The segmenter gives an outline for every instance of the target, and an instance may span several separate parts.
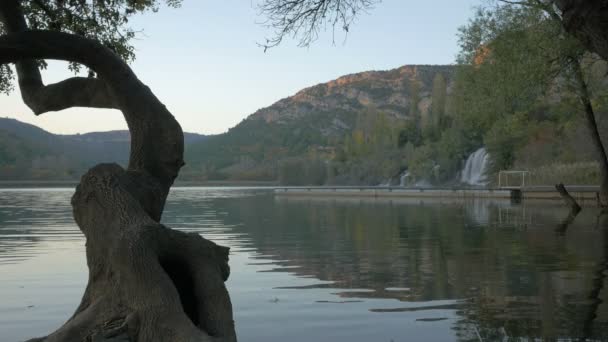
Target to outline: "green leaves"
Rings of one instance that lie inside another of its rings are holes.
[[[561,96],[563,86],[568,84],[571,79],[569,61],[574,55],[577,60],[585,52],[578,42],[567,35],[558,21],[542,8],[507,4],[478,9],[474,17],[458,32],[461,49],[458,60],[465,64],[458,71],[454,95],[456,118],[468,129],[483,135],[497,168],[507,168],[512,165],[518,139],[522,139],[520,132],[525,131],[521,116],[537,107],[538,102],[549,97]]]
[[[492,158],[491,172],[496,172],[500,170],[509,169],[513,164],[515,160],[515,152],[520,148],[527,143],[528,132],[527,128],[529,123],[526,113],[517,113],[495,123],[489,131],[485,135],[484,142],[488,151]]]
[[[140,32],[129,26],[129,22],[133,15],[142,14],[149,11],[156,12],[163,3],[170,7],[177,7],[181,4],[181,0],[95,0],[91,1],[79,0],[52,1],[47,0],[24,0],[20,2],[28,28],[32,30],[49,30],[70,33],[94,39],[110,49],[127,62],[135,60],[135,52],[131,42]],[[13,88],[13,74],[7,66],[0,66],[0,92],[9,93]],[[82,66],[76,63],[70,63],[68,67],[70,71],[77,73],[81,71]],[[5,33],[0,23],[0,36]],[[41,61],[41,67],[45,67],[44,61]]]
[[[129,25],[129,21],[133,15],[158,10],[162,2],[171,7],[177,7],[181,4],[181,0],[107,0],[81,1],[77,0],[65,1],[31,0],[26,0],[21,2],[29,29],[58,31],[76,34],[97,40],[127,61],[134,61],[135,55],[131,42],[138,32]],[[78,67],[72,66],[73,71],[77,71]]]

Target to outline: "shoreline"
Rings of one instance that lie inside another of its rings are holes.
[[[508,188],[426,187],[374,186],[282,186],[270,181],[209,181],[205,182],[191,181],[177,181],[172,188],[244,188],[272,190],[277,197],[341,197],[362,198],[415,198],[423,199],[427,198],[450,199],[502,199],[514,201],[529,200],[562,200],[560,195],[553,186],[534,186],[519,188]],[[0,181],[0,190],[32,189],[41,188],[73,188],[80,182],[75,180],[57,180],[51,181],[26,180],[22,181]],[[599,190],[599,186],[585,185],[568,185],[566,187],[572,196],[582,204],[596,203]]]

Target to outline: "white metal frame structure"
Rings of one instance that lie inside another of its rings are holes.
[[[499,171],[498,178],[498,187],[502,189],[521,189],[526,187],[530,185],[531,181],[530,172],[528,171],[508,171],[502,170],[504,171]],[[508,177],[514,175],[519,175],[521,180],[518,185],[509,185],[509,181],[511,177]]]

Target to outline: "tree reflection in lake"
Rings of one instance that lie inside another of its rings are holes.
[[[313,277],[325,282],[318,285],[292,286],[291,289],[335,288],[343,299],[394,298],[404,302],[400,307],[370,309],[375,312],[392,312],[426,309],[411,303],[441,300],[460,300],[443,308],[456,309],[461,319],[453,326],[461,340],[491,340],[508,337],[541,337],[548,340],[566,337],[608,339],[608,308],[604,289],[607,241],[604,227],[596,225],[595,209],[586,208],[564,234],[556,234],[555,229],[567,211],[560,203],[515,205],[501,201],[448,202],[436,201],[326,198],[300,198],[263,196],[244,198],[238,201],[217,201],[217,210],[226,212],[225,220],[234,224],[236,231],[248,234],[259,254],[258,259],[273,261],[274,271],[286,271],[302,277]],[[374,291],[359,291],[350,289],[365,289]]]

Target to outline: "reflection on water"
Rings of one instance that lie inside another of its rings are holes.
[[[231,248],[232,275],[228,283],[234,305],[238,332],[242,341],[413,341],[483,341],[537,338],[552,340],[575,338],[608,339],[608,314],[606,280],[608,235],[598,222],[593,209],[585,209],[567,229],[555,230],[569,212],[558,204],[513,205],[506,201],[477,201],[465,202],[446,200],[314,198],[274,197],[269,191],[191,188],[173,190],[163,220],[170,227],[199,233]],[[86,270],[82,237],[72,221],[69,200],[72,190],[0,191],[0,335],[16,340],[46,333],[61,324],[75,308],[86,283]]]
[[[45,252],[38,242],[65,241],[82,238],[81,237],[73,222],[69,197],[69,192],[59,189],[43,189],[40,191],[1,190],[0,195],[0,265],[4,263],[16,263],[31,256],[40,254]]]

